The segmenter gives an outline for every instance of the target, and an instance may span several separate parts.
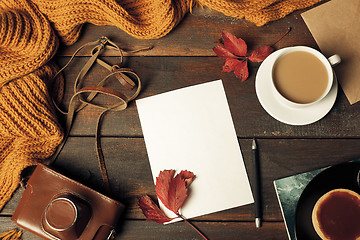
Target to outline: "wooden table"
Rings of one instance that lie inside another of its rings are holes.
[[[152,50],[133,54],[126,58],[124,66],[132,68],[139,74],[144,85],[139,98],[145,97],[184,87],[219,79],[223,81],[234,123],[248,173],[252,185],[253,174],[251,148],[251,141],[254,136],[258,141],[263,194],[264,222],[260,229],[255,228],[253,204],[196,218],[191,221],[211,239],[287,239],[287,234],[273,185],[273,180],[283,177],[358,158],[360,154],[360,104],[350,105],[340,87],[334,107],[324,118],[317,122],[306,126],[293,126],[281,123],[270,116],[261,106],[256,96],[254,82],[259,63],[249,63],[250,75],[248,81],[242,82],[231,73],[221,73],[223,60],[215,56],[212,50],[224,29],[244,39],[248,44],[250,50],[274,42],[291,26],[292,30],[285,38],[274,46],[278,49],[289,46],[304,45],[319,49],[317,45],[302,19],[299,11],[279,20],[258,28],[249,22],[231,18],[205,8],[195,8],[192,14],[188,14],[183,20],[169,35],[157,40],[136,40],[117,28],[86,25],[78,42],[70,47],[61,47],[55,59],[58,64],[63,66],[78,47],[103,35],[108,37],[125,49],[151,45],[155,46]],[[126,211],[120,224],[118,239],[202,239],[193,229],[183,223],[164,225],[146,221],[137,204],[137,197],[147,194],[155,198],[155,192],[141,128],[135,103],[131,103],[126,111],[109,113],[104,118],[101,131],[104,154],[115,198],[126,205]],[[96,120],[100,111],[92,107],[87,107],[77,115],[70,137],[54,166],[65,172],[68,176],[97,189],[101,189],[101,178],[95,151],[94,139]],[[84,51],[75,59],[70,68],[65,71],[66,85],[65,105],[69,102],[73,82],[79,70],[89,57],[89,51]],[[10,218],[21,196],[21,188],[2,211],[0,219],[0,233],[15,227]],[[86,78],[89,83],[97,81],[106,75],[105,69],[96,66]],[[109,51],[104,59],[109,62],[118,62],[114,51]],[[39,239],[28,232],[24,232],[23,239]]]

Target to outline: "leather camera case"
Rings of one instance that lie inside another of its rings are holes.
[[[104,240],[113,239],[116,226],[121,215],[124,209],[124,205],[81,184],[64,176],[42,164],[39,164],[28,181],[27,186],[18,205],[11,219],[19,226],[39,236],[44,239],[54,240],[63,239],[70,240],[74,239],[89,240]]]

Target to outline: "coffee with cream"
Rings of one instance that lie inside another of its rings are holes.
[[[273,81],[276,89],[282,96],[291,101],[296,103],[305,104],[313,102],[319,99],[324,93],[327,88],[329,78],[327,69],[321,60],[313,54],[305,51],[294,51],[281,56],[276,62],[273,69]]]
[[[360,240],[360,195],[353,191],[346,189],[335,189],[328,192],[321,197],[315,204],[312,214],[312,222],[315,230],[322,240]]]

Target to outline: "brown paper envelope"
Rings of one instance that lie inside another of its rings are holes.
[[[338,80],[351,105],[360,100],[360,0],[332,0],[321,5],[301,14],[301,15],[321,50],[325,56],[329,57],[334,54],[339,54],[342,60],[342,61],[338,66],[334,67]]]

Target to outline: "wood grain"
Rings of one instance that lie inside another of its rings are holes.
[[[152,40],[140,40],[132,37],[116,27],[108,26],[95,26],[90,24],[86,24],[83,29],[80,39],[73,45],[69,47],[61,46],[57,55],[70,56],[81,46],[86,43],[94,41],[101,36],[106,36],[125,50],[133,50],[153,46],[152,50],[135,53],[125,53],[126,55],[137,56],[215,56],[211,49],[217,45],[215,44],[221,37],[221,31],[225,30],[234,34],[235,36],[243,38],[247,43],[250,51],[264,45],[270,45],[276,41],[290,26],[292,30],[288,36],[274,46],[280,48],[287,46],[300,45],[304,45],[317,48],[316,44],[300,15],[302,11],[298,11],[284,18],[261,27],[257,27],[252,23],[245,20],[231,18],[212,10],[206,8],[195,8],[192,14],[187,14],[177,27],[168,35],[160,39]],[[86,48],[78,54],[81,56],[89,56],[91,48]],[[117,56],[118,52],[111,50],[107,50],[104,55],[113,56]]]
[[[232,73],[226,73],[220,72],[223,60],[217,57],[131,57],[126,59],[126,66],[135,70],[141,78],[143,85],[143,89],[138,98],[142,98],[177,89],[218,79],[222,79],[238,137],[280,137],[323,138],[346,137],[360,137],[360,129],[357,125],[360,114],[360,104],[350,105],[340,87],[338,97],[334,106],[326,116],[318,122],[304,126],[291,126],[280,122],[273,118],[263,109],[258,100],[255,91],[255,77],[259,63],[250,63],[250,78],[244,82],[239,81]],[[123,136],[142,137],[142,132],[135,103],[131,103],[125,111],[106,114],[102,126],[102,135],[107,136]],[[75,136],[94,135],[96,120],[100,110],[88,106],[77,115],[71,134]],[[67,105],[72,94],[73,84],[78,73],[88,59],[80,57],[74,60],[64,74],[66,78],[66,92],[64,105]],[[84,81],[84,86],[95,84],[105,77],[109,73],[97,64]],[[61,58],[57,61],[62,67],[69,58]],[[110,82],[109,87],[119,89],[114,81]],[[103,58],[109,62],[116,62],[116,58]],[[111,98],[106,100],[111,102]]]
[[[107,36],[125,50],[137,49],[152,46],[151,50],[134,53],[125,53],[124,66],[134,69],[142,79],[143,87],[139,99],[161,93],[218,79],[222,79],[251,185],[253,181],[251,146],[251,139],[256,136],[260,155],[264,216],[264,226],[260,229],[255,229],[253,204],[199,217],[193,220],[194,224],[211,239],[288,239],[273,184],[276,179],[359,158],[360,154],[360,130],[359,126],[360,104],[350,105],[340,88],[335,104],[328,114],[318,122],[304,126],[290,126],[273,119],[260,105],[255,92],[255,77],[260,63],[249,63],[250,78],[242,83],[231,73],[221,73],[223,60],[215,56],[212,50],[224,30],[244,39],[248,45],[248,53],[261,46],[271,44],[276,40],[291,26],[291,32],[274,47],[278,49],[289,46],[304,45],[319,49],[300,15],[305,10],[297,11],[284,18],[259,27],[245,20],[234,19],[206,8],[196,7],[192,14],[187,14],[180,24],[167,36],[156,40],[139,40],[114,27],[85,24],[79,40],[72,46],[60,46],[54,61],[60,66],[64,66],[75,50],[85,43],[95,40],[101,36]],[[155,192],[146,149],[135,103],[131,102],[127,110],[120,112],[111,112],[105,115],[101,129],[103,151],[113,191],[111,197],[125,204],[126,208],[119,230],[119,236],[115,239],[201,239],[197,233],[184,223],[164,225],[146,221],[137,204],[137,198],[146,193],[155,199]],[[95,126],[100,110],[93,107],[87,107],[76,116],[68,141],[54,165],[60,172],[101,192],[103,188],[95,150]],[[65,96],[62,106],[65,110],[72,94],[74,81],[78,73],[89,58],[91,48],[85,48],[64,72],[66,79]],[[23,189],[19,188],[0,213],[0,233],[9,230],[17,226],[9,220],[22,196]],[[86,77],[84,86],[96,84],[109,73],[101,67],[95,66]],[[112,50],[108,50],[103,53],[105,61],[115,64],[119,62],[118,53]],[[25,230],[23,237],[26,240],[40,239]],[[114,80],[110,80],[108,87],[124,91]],[[113,100],[99,96],[95,102],[108,103]]]
[[[245,239],[251,240],[260,239],[286,239],[285,225],[281,222],[266,222],[261,229],[256,229],[254,224],[247,222],[199,222],[193,221],[194,225],[198,228],[210,239],[228,240]],[[169,239],[179,240],[188,239],[201,240],[202,238],[189,226],[182,222],[166,225],[158,224],[153,222],[143,221],[126,220],[121,222],[116,239],[137,240],[146,240]],[[0,232],[4,232],[12,229],[17,226],[11,222],[9,218],[2,217],[0,220]],[[23,239],[30,240],[37,240],[42,239],[25,230],[23,234]],[[223,231],[218,231],[220,229]]]
[[[263,194],[264,221],[283,221],[273,186],[273,181],[280,178],[355,159],[360,156],[360,141],[356,139],[258,139],[261,167],[261,174]],[[145,219],[137,205],[137,197],[147,194],[155,198],[154,185],[143,138],[106,138],[102,139],[103,150],[113,192],[113,197],[126,205],[127,209],[125,215],[125,219]],[[58,159],[55,163],[55,167],[64,174],[97,190],[102,191],[102,182],[96,155],[94,138],[88,137],[71,137],[66,144]],[[198,220],[207,221],[252,221],[254,217],[253,212],[253,204],[229,210],[216,213],[197,218]],[[251,184],[253,179],[251,144],[251,139],[240,139],[240,145]],[[17,193],[2,211],[3,215],[11,215],[14,211],[22,193]]]

